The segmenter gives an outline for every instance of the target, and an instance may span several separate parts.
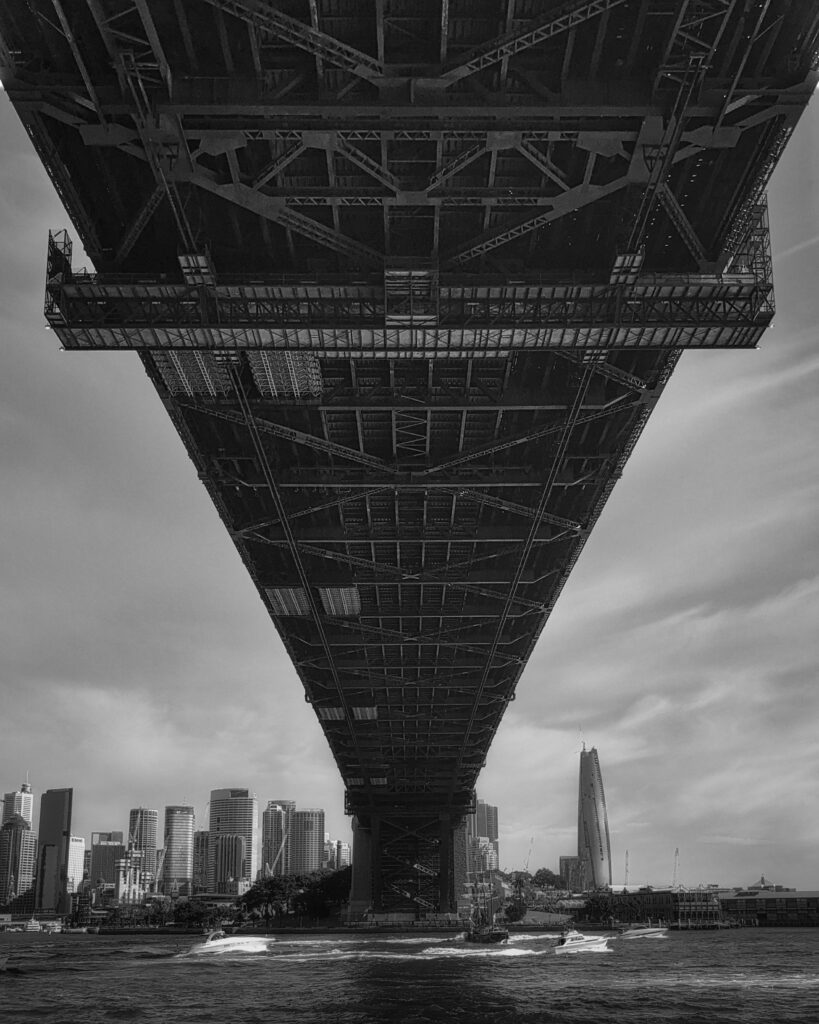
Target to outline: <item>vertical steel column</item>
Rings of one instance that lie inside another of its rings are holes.
[[[438,913],[447,913],[454,910],[453,887],[453,829],[451,816],[445,813],[440,815],[439,875],[439,900]]]

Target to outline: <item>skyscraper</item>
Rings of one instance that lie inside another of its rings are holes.
[[[21,895],[32,887],[36,860],[37,836],[33,831],[29,822],[21,814],[13,814],[0,826],[0,905],[4,905],[16,897]]]
[[[292,817],[292,832],[290,838],[290,873],[296,875],[321,870],[324,847],[324,809],[294,810]]]
[[[117,878],[116,862],[124,857],[125,847],[121,830],[111,832],[98,832],[92,833],[91,840],[89,879],[92,886],[107,885],[113,885]]]
[[[84,877],[85,838],[70,835],[67,877],[67,890],[68,894],[78,892]]]
[[[141,869],[143,874],[149,874],[155,878],[156,874],[158,821],[158,810],[140,807],[131,809],[129,816],[128,845],[130,850],[141,851],[143,855]]]
[[[262,872],[266,875],[286,875],[290,874],[292,820],[295,809],[295,802],[288,800],[270,800],[262,816]]]
[[[35,904],[38,911],[60,915],[70,912],[70,899],[68,887],[73,788],[46,790],[41,797],[39,822]]]
[[[15,815],[19,815],[27,821],[29,826],[33,826],[33,796],[30,784],[26,781],[22,783],[20,789],[3,795],[2,819],[0,821],[0,826]]]
[[[246,789],[220,789],[211,791],[209,825],[210,840],[208,858],[208,890],[215,891],[216,878],[215,837],[221,835],[240,835],[244,840],[244,865],[241,877],[251,882],[255,881],[258,868],[258,813],[256,796]]]
[[[596,747],[586,751],[584,744],[580,757],[578,815],[578,851],[584,888],[594,889],[612,885],[610,840],[605,799],[599,760]]]
[[[164,856],[162,886],[165,895],[190,895],[192,887],[193,869],[194,808],[190,806],[170,805],[165,807],[164,834]]]

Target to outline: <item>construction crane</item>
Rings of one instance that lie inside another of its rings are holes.
[[[528,869],[534,843],[534,836],[532,836],[530,841],[530,845],[523,871],[528,873]]]

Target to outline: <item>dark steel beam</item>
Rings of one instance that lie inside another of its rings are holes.
[[[356,49],[325,33],[283,13],[261,0],[204,0],[204,2],[253,25],[261,32],[277,40],[288,43],[370,82],[377,81],[383,77],[384,68],[377,59]]]
[[[468,56],[444,70],[441,77],[447,83],[454,83],[483,69],[545,41],[625,2],[625,0],[575,0],[564,5],[557,14],[551,13],[537,23],[522,30],[494,40],[477,48]]]

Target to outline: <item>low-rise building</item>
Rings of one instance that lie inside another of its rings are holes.
[[[723,894],[721,898],[722,911],[726,920],[748,926],[788,927],[819,926],[819,890],[784,890],[780,888],[739,890],[731,894]]]

